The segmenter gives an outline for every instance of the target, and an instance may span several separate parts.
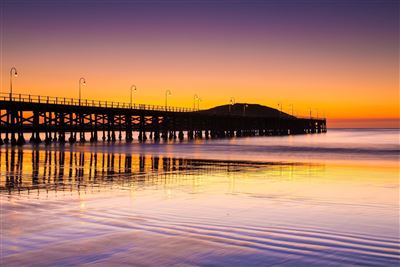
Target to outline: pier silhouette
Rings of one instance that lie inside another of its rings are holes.
[[[0,144],[23,145],[26,141],[24,134],[30,134],[29,142],[37,144],[43,142],[47,144],[54,142],[65,143],[106,141],[111,142],[123,139],[130,143],[134,138],[133,132],[137,132],[137,139],[143,142],[149,139],[157,142],[161,140],[182,140],[186,137],[189,141],[196,138],[217,138],[251,136],[267,136],[318,133],[326,132],[326,118],[302,118],[290,116],[269,117],[261,116],[246,116],[246,114],[221,114],[206,112],[194,109],[165,106],[134,104],[115,102],[18,94],[0,94]]]

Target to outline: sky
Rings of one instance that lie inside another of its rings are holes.
[[[238,103],[257,103],[277,108],[281,103],[284,111],[291,113],[293,104],[294,115],[311,116],[327,117],[329,127],[399,127],[399,1],[361,1],[298,0],[268,1],[130,1],[123,0],[109,1],[82,0],[52,1],[2,0],[1,4],[0,33],[1,92],[9,92],[10,67],[16,66],[19,75],[13,79],[13,91],[18,93],[64,97],[78,97],[78,79],[83,76],[88,83],[82,89],[82,98],[129,102],[131,84],[135,84],[134,103],[164,105],[166,89],[172,91],[167,101],[174,106],[193,107],[195,93],[201,98],[200,109],[229,103],[231,96]]]

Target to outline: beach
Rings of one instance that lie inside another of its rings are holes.
[[[373,266],[399,266],[399,235],[398,130],[386,129],[334,129],[325,134],[292,136],[233,138],[177,142],[143,143],[106,143],[89,144],[11,147],[1,146],[1,266],[7,266],[156,266],[322,266],[352,265]]]

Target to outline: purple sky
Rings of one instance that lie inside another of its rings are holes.
[[[203,106],[210,106],[225,103],[231,95],[245,102],[258,102],[273,106],[279,101],[289,101],[305,111],[311,103],[320,103],[322,109],[335,118],[356,117],[374,117],[391,118],[398,117],[398,89],[399,1],[316,1],[114,1],[35,1],[3,0],[1,4],[1,44],[2,90],[7,91],[9,67],[13,65],[17,66],[25,76],[18,81],[21,88],[28,88],[31,93],[50,94],[56,89],[68,96],[74,95],[67,90],[83,72],[91,82],[86,91],[87,97],[111,98],[121,99],[126,92],[118,94],[120,88],[128,87],[132,80],[146,90],[137,96],[145,102],[156,102],[155,97],[166,83],[174,92],[176,104],[183,105],[196,93],[201,94],[205,100]],[[333,108],[339,105],[348,105],[357,108],[358,113],[352,110],[352,117],[343,110]],[[39,77],[49,73],[45,87]],[[243,86],[249,87],[243,94]]]

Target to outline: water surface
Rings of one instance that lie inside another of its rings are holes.
[[[22,148],[0,147],[1,248],[1,266],[200,266],[326,266],[349,265],[372,266],[398,266],[400,261],[399,242],[399,130],[330,130],[327,134],[283,137],[261,137],[146,144],[103,143],[66,146],[26,146]]]

